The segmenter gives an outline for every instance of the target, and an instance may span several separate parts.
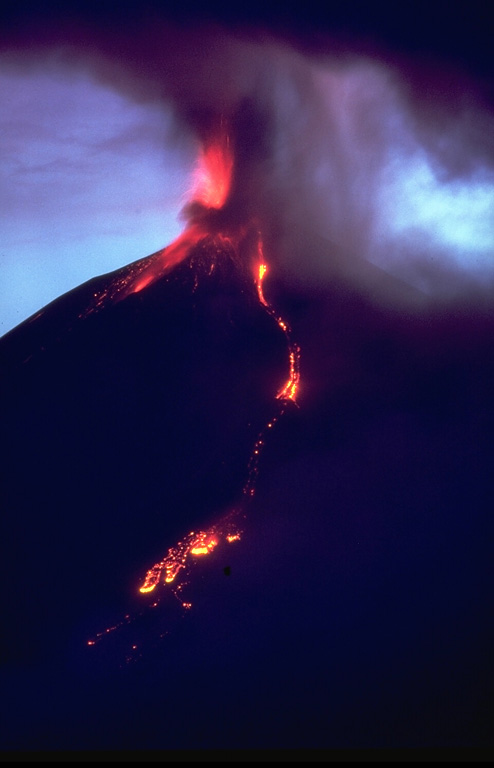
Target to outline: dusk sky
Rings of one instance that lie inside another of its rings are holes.
[[[67,4],[4,2],[0,17],[0,318],[3,424],[0,584],[0,749],[14,753],[104,750],[109,758],[140,753],[258,751],[328,760],[334,750],[436,751],[492,750],[494,360],[494,91],[492,40],[485,3],[437,4],[297,3],[241,5],[80,0]]]
[[[182,229],[178,215],[185,201],[196,150],[192,139],[184,138],[182,147],[168,146],[170,125],[165,108],[154,104],[136,104],[116,89],[101,85],[81,69],[67,73],[63,67],[41,63],[21,71],[0,64],[1,122],[1,298],[1,328],[3,334],[54,299],[88,279],[120,267],[171,242]]]

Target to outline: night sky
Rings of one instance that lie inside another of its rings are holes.
[[[456,5],[446,18],[434,6],[350,4],[324,11],[285,2],[282,13],[250,3],[248,10],[141,3],[72,3],[69,8],[6,3],[0,27],[1,281],[2,422],[6,427],[2,479],[2,603],[0,748],[6,751],[164,751],[272,750],[272,755],[327,754],[327,750],[436,750],[439,757],[473,749],[478,759],[492,751],[492,542],[494,339],[494,79],[488,13],[475,3]],[[241,540],[222,544],[188,569],[179,597],[168,584],[144,596],[138,590],[146,572],[189,532],[219,526],[236,509]],[[227,203],[212,213],[190,205],[198,152],[227,123],[235,165]],[[182,262],[141,291],[115,299],[108,287],[194,224],[211,236],[194,243]],[[296,404],[275,399],[288,374],[292,344],[300,346],[300,383]],[[269,310],[259,300],[251,260],[253,233],[261,232],[268,270],[263,287]],[[119,627],[91,646],[87,643],[109,627]],[[258,439],[263,445],[258,463],[251,456]]]

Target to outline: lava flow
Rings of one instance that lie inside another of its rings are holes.
[[[160,585],[169,586],[183,609],[190,609],[191,603],[183,598],[183,589],[194,565],[203,557],[241,539],[246,502],[254,496],[261,454],[267,434],[273,427],[289,403],[295,403],[300,377],[299,369],[300,349],[292,340],[289,326],[275,311],[264,296],[263,282],[268,269],[264,256],[261,236],[253,221],[248,227],[219,226],[218,214],[228,202],[234,171],[233,157],[228,134],[223,130],[215,142],[211,142],[201,151],[191,201],[185,208],[189,223],[183,233],[167,248],[120,271],[112,282],[100,293],[94,296],[95,301],[81,317],[100,309],[108,302],[116,302],[143,290],[189,256],[193,248],[207,239],[214,242],[216,258],[221,258],[226,243],[239,261],[244,258],[246,232],[256,233],[248,239],[255,244],[247,249],[249,273],[252,277],[254,290],[262,307],[271,316],[285,336],[288,353],[289,368],[287,379],[273,398],[277,406],[272,416],[260,432],[253,447],[247,469],[247,478],[242,490],[238,506],[205,530],[191,531],[167,551],[166,556],[148,570],[139,588],[141,594],[151,593]],[[132,620],[129,615],[118,625],[105,630],[89,641],[89,646]],[[149,606],[155,608],[159,604],[156,600]]]

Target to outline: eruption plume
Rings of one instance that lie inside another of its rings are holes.
[[[201,147],[192,210],[183,213],[190,218],[183,239],[141,274],[133,286],[136,291],[162,269],[180,261],[182,250],[201,237],[202,213],[209,210],[208,233],[214,229],[214,218],[222,219],[221,232],[255,219],[270,255],[270,264],[294,290],[328,287],[341,278],[379,301],[408,309],[411,304],[428,308],[449,300],[475,301],[474,296],[490,297],[493,281],[494,162],[492,112],[488,87],[453,63],[431,64],[418,58],[350,44],[343,50],[329,35],[320,47],[291,43],[281,37],[244,32],[236,35],[212,25],[184,28],[159,19],[128,26],[123,23],[109,34],[102,30],[85,41],[84,30],[68,25],[63,30],[64,47],[59,46],[60,34],[45,28],[39,46],[31,48],[26,40],[0,54],[4,69],[26,75],[33,71],[84,73],[90,80],[119,93],[132,104],[164,108],[171,117],[167,141],[171,148],[198,141]],[[230,141],[230,160],[220,148],[223,141]],[[213,184],[207,169],[219,163]]]

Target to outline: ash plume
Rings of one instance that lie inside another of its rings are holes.
[[[324,32],[313,45],[251,25],[241,29],[199,20],[167,19],[155,10],[147,15],[106,19],[94,25],[89,14],[13,30],[2,46],[1,64],[5,67],[82,70],[139,103],[161,103],[174,111],[174,127],[169,133],[169,143],[205,142],[221,123],[228,125],[236,162],[230,195],[219,215],[222,229],[239,229],[253,222],[261,229],[274,267],[285,282],[303,290],[330,286],[334,280],[345,280],[379,301],[422,304],[454,300],[489,299],[494,275],[494,120],[487,83],[463,70],[458,63],[395,54],[379,46],[370,49],[351,39],[343,43]],[[184,209],[184,218],[197,216],[197,209]]]

